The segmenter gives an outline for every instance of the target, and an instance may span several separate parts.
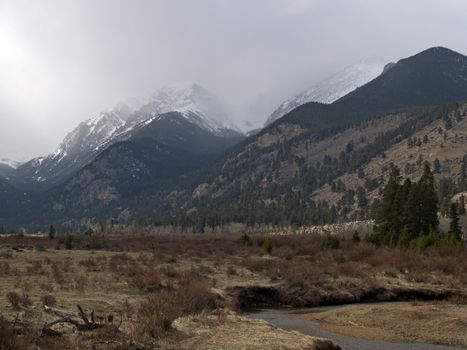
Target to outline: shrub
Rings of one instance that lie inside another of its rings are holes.
[[[330,234],[326,234],[325,237],[325,238],[322,243],[322,249],[338,249],[340,245],[340,241],[339,241],[338,237],[335,236]]]
[[[25,307],[32,305],[32,303],[28,295],[26,294],[21,295],[16,292],[10,292],[6,294],[6,298],[13,308],[18,308],[20,304],[21,305]]]
[[[13,308],[18,308],[20,303],[20,300],[21,298],[19,294],[15,292],[11,292],[7,293],[6,297],[9,303],[10,303]]]
[[[66,235],[64,241],[65,249],[69,250],[73,249],[73,236],[69,235]]]
[[[440,247],[445,249],[450,249],[454,252],[462,247],[463,243],[457,239],[454,235],[442,235],[436,232],[431,232],[427,235],[421,235],[415,239],[410,242],[410,247],[415,250],[422,252],[428,248],[433,246]]]
[[[352,237],[352,241],[356,243],[360,242],[361,238],[360,240],[360,236],[358,232],[359,231],[354,231]]]
[[[241,237],[241,241],[243,245],[251,246],[252,245],[252,241],[250,236],[245,232],[246,233],[243,233]]]
[[[137,311],[136,331],[139,336],[145,339],[149,338],[158,339],[171,330],[172,321],[182,316],[201,313],[204,310],[213,310],[216,306],[216,298],[208,289],[208,285],[196,275],[185,274],[179,282],[179,286],[175,290],[167,289],[160,289],[148,295],[145,300],[141,303]]]
[[[265,240],[264,239],[263,248],[266,254],[271,255],[273,246],[272,243],[272,242],[269,238]]]
[[[142,273],[135,276],[131,279],[129,284],[143,291],[148,292],[154,292],[162,287],[162,281],[160,273],[158,270],[153,269],[153,270],[146,271]]]
[[[43,305],[51,306],[55,306],[57,302],[56,301],[55,297],[51,295],[45,295],[41,297],[41,301]]]

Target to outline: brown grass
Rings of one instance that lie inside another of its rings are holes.
[[[323,238],[307,236],[271,236],[271,254],[266,254],[263,247],[266,238],[262,235],[250,234],[247,245],[241,235],[164,235],[104,236],[91,237],[75,236],[72,251],[65,250],[61,239],[0,237],[0,311],[10,322],[20,312],[22,321],[38,328],[51,319],[41,311],[43,303],[51,307],[55,299],[55,308],[74,312],[78,303],[91,310],[104,322],[109,322],[109,315],[113,315],[112,323],[121,323],[122,342],[126,344],[125,335],[146,342],[173,336],[172,325],[175,319],[189,315],[198,314],[231,304],[229,288],[237,286],[272,286],[291,291],[309,299],[348,294],[359,296],[366,288],[381,285],[439,287],[467,289],[467,250],[453,252],[431,249],[423,253],[378,247],[364,242],[356,243],[349,240],[340,240],[338,249],[328,249]],[[78,348],[76,343],[85,348],[94,340],[85,337],[73,337],[66,340],[75,339],[63,348]],[[51,339],[42,348],[60,348]],[[10,291],[16,293],[14,304],[8,301],[7,295]],[[108,340],[107,335],[98,335],[102,341]],[[35,249],[40,244],[44,249]]]

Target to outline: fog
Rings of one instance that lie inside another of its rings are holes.
[[[42,1],[0,0],[0,157],[10,157],[23,160],[51,152],[66,134],[81,121],[130,98],[143,99],[162,86],[179,81],[194,81],[218,95],[227,105],[232,119],[243,129],[260,125],[283,100],[354,62],[369,57],[384,57],[389,63],[433,46],[443,46],[467,54],[467,23],[465,19],[467,4],[466,0],[393,0],[389,1],[347,0],[147,0],[118,0]]]

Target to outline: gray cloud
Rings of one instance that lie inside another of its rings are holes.
[[[77,123],[122,100],[132,97],[144,97],[164,85],[176,81],[196,81],[217,94],[230,106],[233,119],[242,125],[249,121],[254,125],[265,120],[268,114],[284,99],[340,69],[360,59],[372,56],[384,57],[389,61],[410,55],[429,47],[442,45],[467,54],[467,24],[464,17],[467,12],[467,3],[463,0],[394,0],[390,1],[344,0],[138,0],[107,0],[53,1],[1,0],[0,5],[0,156],[29,157],[50,152]]]

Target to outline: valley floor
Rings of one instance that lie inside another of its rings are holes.
[[[402,307],[374,309],[367,305],[357,305],[311,316],[338,331],[377,338],[435,342],[466,346],[467,322],[465,318],[465,297],[467,293],[467,262],[465,249],[452,251],[432,250],[421,253],[376,247],[367,243],[344,240],[331,246],[324,238],[311,236],[265,236],[252,235],[191,235],[75,236],[67,250],[62,236],[51,240],[45,237],[0,237],[0,339],[12,339],[8,349],[181,349],[338,349],[331,343],[298,333],[282,330],[265,322],[240,316],[239,312],[252,307],[306,307],[357,302],[429,299],[443,300],[436,303],[388,304],[393,305],[410,305],[409,313]],[[88,319],[88,325],[76,306],[81,306]],[[56,324],[47,324],[62,319]]]

